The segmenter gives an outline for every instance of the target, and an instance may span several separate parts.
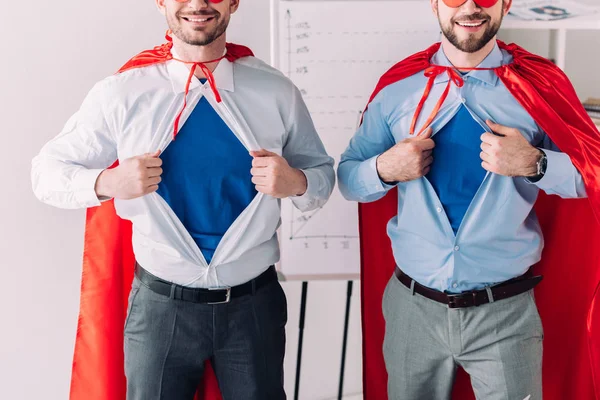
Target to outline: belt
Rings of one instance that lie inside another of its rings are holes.
[[[192,288],[179,285],[160,279],[144,269],[137,263],[135,269],[135,274],[138,279],[151,290],[156,293],[174,299],[196,303],[213,304],[218,304],[229,303],[231,299],[255,293],[260,288],[272,282],[277,280],[277,274],[274,266],[271,266],[264,272],[256,278],[238,286],[212,289],[198,288]]]
[[[543,278],[542,276],[531,276],[528,272],[524,275],[485,289],[452,294],[431,289],[416,282],[397,267],[395,273],[396,278],[405,286],[413,290],[417,293],[425,297],[440,303],[446,304],[450,308],[464,308],[482,305],[488,303],[508,298],[525,292],[535,287]]]

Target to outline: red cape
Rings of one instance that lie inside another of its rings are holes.
[[[493,70],[512,94],[561,150],[570,156],[572,161],[584,178],[589,199],[565,200],[542,193],[535,206],[545,238],[544,260],[535,266],[535,272],[546,276],[535,291],[537,302],[545,330],[543,369],[544,398],[548,400],[580,399],[584,400],[600,399],[600,245],[600,134],[581,104],[571,84],[562,71],[549,61],[526,51],[515,44],[507,45],[498,41],[500,47],[513,55],[514,63]],[[383,291],[395,267],[390,241],[386,233],[386,224],[397,212],[397,189],[379,201],[359,206],[359,215],[361,246],[361,263],[364,393],[365,400],[387,400],[387,375],[382,353],[385,324],[381,310]],[[440,43],[410,57],[396,65],[382,77],[370,101],[386,86],[420,72],[430,66],[430,60],[440,47]],[[467,375],[461,371],[455,385],[453,398],[457,400],[475,399]]]
[[[88,209],[86,219],[80,309],[73,364],[70,395],[70,400],[126,400],[126,382],[124,372],[123,333],[129,292],[132,284],[135,261],[131,243],[132,227],[131,222],[120,219],[116,214],[113,201],[103,203],[100,207]],[[168,42],[151,50],[140,53],[125,64],[118,73],[131,69],[146,67],[173,59],[170,52],[173,42]],[[209,400],[221,400],[220,394],[213,370],[207,361],[206,375],[196,398]],[[240,58],[253,55],[252,51],[246,47],[228,43],[225,58],[232,62]]]

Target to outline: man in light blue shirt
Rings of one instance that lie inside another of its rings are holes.
[[[457,7],[431,0],[443,31],[442,46],[431,61],[432,65],[462,67],[463,87],[451,83],[446,100],[422,135],[410,135],[411,124],[428,79],[422,72],[385,87],[370,103],[362,124],[342,156],[338,172],[341,193],[350,201],[371,202],[380,199],[393,187],[398,187],[398,213],[388,224],[388,232],[398,268],[384,294],[384,314],[386,321],[384,355],[389,377],[388,388],[390,399],[449,399],[457,364],[470,374],[476,397],[483,399],[541,399],[542,327],[530,289],[539,281],[520,277],[542,258],[543,237],[533,206],[540,190],[566,198],[586,198],[586,190],[581,176],[567,155],[560,151],[507,89],[491,68],[511,63],[512,56],[498,47],[495,36],[512,1],[499,1],[487,9],[470,0]],[[448,84],[449,76],[443,73],[437,77],[416,123],[417,128],[422,128]],[[484,303],[451,304],[447,295],[472,292],[485,297]]]

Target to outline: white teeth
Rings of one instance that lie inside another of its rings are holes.
[[[466,27],[477,27],[482,25],[484,23],[482,22],[478,23],[474,23],[458,22],[459,25]]]
[[[205,22],[209,20],[209,18],[205,19],[196,19],[188,18],[189,21],[194,22]]]

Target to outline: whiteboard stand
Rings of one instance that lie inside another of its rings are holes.
[[[308,285],[308,281],[302,281],[302,293],[300,310],[299,327],[299,338],[297,356],[294,399],[294,400],[298,400],[300,380],[301,364],[302,352],[303,338],[305,318],[306,305]]]
[[[300,383],[301,364],[303,340],[305,322],[307,295],[308,285],[308,281],[302,281],[302,290],[299,323],[299,338],[297,354],[296,371],[294,391],[294,400],[298,400]],[[353,289],[353,280],[347,280],[347,295],[345,313],[345,319],[343,333],[343,339],[341,357],[341,361],[338,390],[338,400],[342,400],[343,396],[343,387],[347,348],[347,343],[349,323],[351,301]]]
[[[338,400],[342,400],[343,396],[343,387],[345,367],[347,344],[347,339],[349,323],[350,311],[350,307],[353,288],[353,281],[349,280],[347,283],[347,295],[345,315],[345,319],[343,336],[342,353],[340,372],[338,394]]]

